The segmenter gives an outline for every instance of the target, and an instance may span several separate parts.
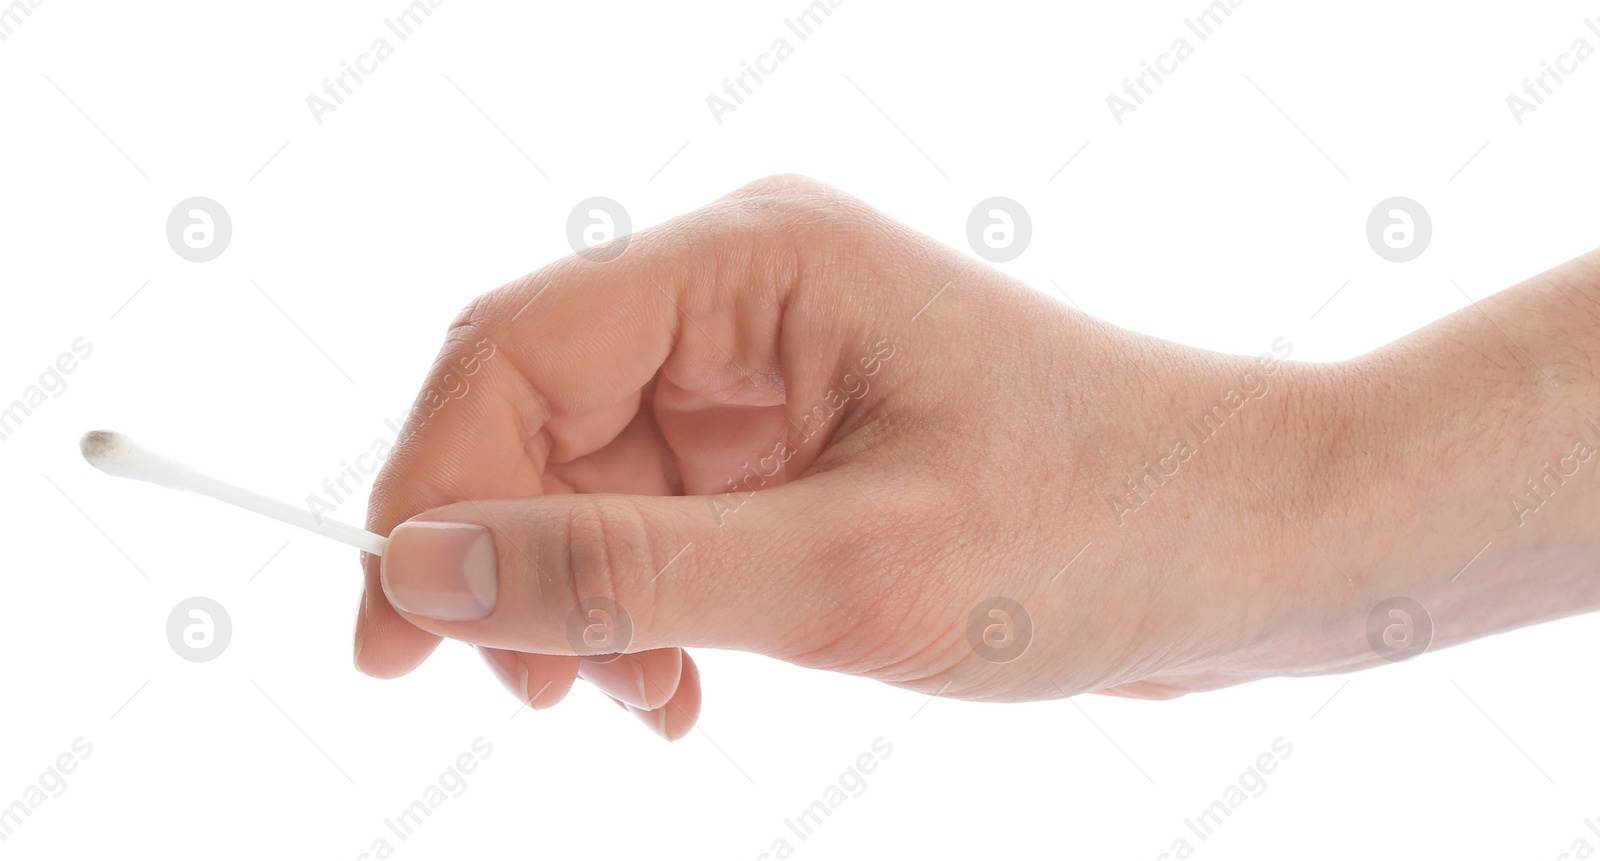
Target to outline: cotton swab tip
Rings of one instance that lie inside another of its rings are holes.
[[[98,469],[112,475],[165,484],[172,476],[175,470],[175,464],[150,452],[125,435],[107,430],[94,430],[84,434],[80,441],[80,450],[86,461]]]

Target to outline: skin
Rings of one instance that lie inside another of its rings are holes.
[[[684,647],[729,648],[966,700],[1025,701],[1094,692],[1159,699],[1271,677],[1347,672],[1385,662],[1368,640],[1368,618],[1385,598],[1408,597],[1425,608],[1435,648],[1600,607],[1595,569],[1600,456],[1580,462],[1531,514],[1511,508],[1525,481],[1572,452],[1590,417],[1600,425],[1600,251],[1578,258],[1359,358],[1327,365],[1224,355],[1152,339],[1085,316],[817,181],[778,175],[630,238],[622,256],[604,263],[571,256],[482,296],[457,317],[403,434],[374,484],[367,527],[384,535],[406,520],[476,523],[492,530],[498,567],[497,604],[484,619],[443,621],[398,611],[386,593],[380,560],[369,558],[356,632],[357,668],[379,678],[409,673],[446,637],[474,643],[517,698],[549,708],[585,677],[669,740],[687,734],[700,710],[701,680]],[[612,598],[633,623],[621,655],[581,657],[565,631],[579,598]],[[1174,472],[1122,511],[1110,501],[1185,436],[1195,448]],[[1205,443],[1187,426],[1235,388],[1247,393]],[[1020,656],[1003,662],[968,629],[1027,644]],[[1024,608],[1032,634],[1016,615],[968,617],[996,595]],[[461,362],[493,345],[463,385]],[[747,462],[772,477],[745,485]],[[816,407],[813,437],[795,431]],[[396,538],[383,565],[408,549]]]

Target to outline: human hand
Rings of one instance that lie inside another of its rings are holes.
[[[1096,691],[1157,698],[1273,675],[1331,671],[1378,663],[1364,636],[1368,612],[1385,596],[1422,593],[1377,562],[1403,539],[1365,528],[1400,502],[1378,478],[1392,466],[1371,454],[1416,438],[1440,412],[1381,410],[1352,380],[1385,364],[1307,365],[1285,361],[1293,346],[1278,338],[1254,358],[1224,356],[1130,333],[1080,314],[818,182],[775,176],[631,238],[620,258],[602,263],[574,255],[483,296],[459,315],[373,492],[367,528],[391,536],[383,559],[369,558],[356,638],[358,668],[385,678],[414,669],[445,636],[475,644],[517,697],[548,708],[583,676],[671,739],[688,732],[701,706],[699,673],[681,647],[733,648],[961,699],[1022,701]],[[1456,516],[1407,549],[1413,569],[1447,565],[1471,519]],[[1504,626],[1509,618],[1479,616],[1478,630],[1453,632],[1451,642]]]

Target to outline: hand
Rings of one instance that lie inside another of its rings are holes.
[[[1478,544],[1471,513],[1436,510],[1421,539],[1382,519],[1421,495],[1396,449],[1440,442],[1434,427],[1483,395],[1463,382],[1493,331],[1452,318],[1386,351],[1336,366],[1293,363],[1287,338],[1263,344],[1260,357],[1225,356],[1140,336],[1089,318],[913,231],[839,191],[800,177],[772,177],[629,239],[622,256],[605,263],[572,256],[481,297],[459,315],[372,494],[368,528],[392,536],[382,561],[370,558],[356,636],[357,667],[377,677],[408,673],[446,636],[475,644],[517,697],[548,708],[583,676],[670,739],[690,730],[702,700],[698,672],[682,646],[728,647],[967,700],[1031,700],[1094,691],[1158,698],[1274,675],[1334,671],[1380,662],[1365,636],[1369,614],[1382,599],[1403,594],[1433,606],[1436,625],[1468,618],[1445,642],[1595,604],[1595,587],[1573,574],[1560,611],[1535,601],[1483,612],[1485,600],[1516,578],[1523,555],[1485,554],[1473,585],[1436,591]],[[1439,375],[1429,397],[1393,407],[1387,386],[1422,366],[1399,369],[1395,357],[1454,326],[1455,352],[1428,360]],[[1483,472],[1445,466],[1456,485]],[[1483,429],[1514,421],[1486,408]]]

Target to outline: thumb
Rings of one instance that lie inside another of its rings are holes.
[[[840,563],[865,557],[863,524],[883,514],[839,469],[767,489],[705,496],[638,496],[615,494],[569,494],[456,503],[427,511],[394,527],[380,563],[380,582],[391,605],[415,625],[438,635],[490,647],[533,653],[587,655],[687,646],[741,649],[778,656],[803,648],[826,627],[799,616],[808,608],[840,606],[832,592],[842,580]]]

